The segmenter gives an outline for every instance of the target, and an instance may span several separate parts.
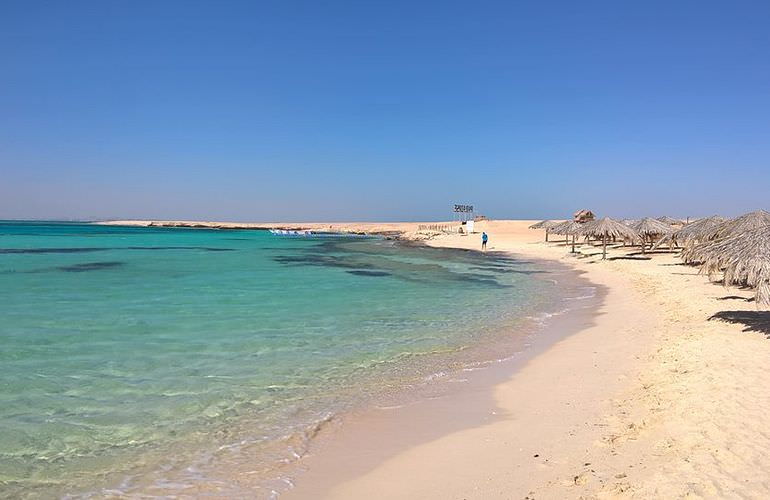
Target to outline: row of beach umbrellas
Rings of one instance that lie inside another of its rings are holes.
[[[606,248],[609,241],[620,239],[641,242],[643,250],[648,239],[652,241],[655,236],[668,234],[674,230],[672,226],[655,219],[645,218],[638,221],[630,221],[626,223],[607,217],[583,223],[579,223],[572,220],[561,222],[545,220],[530,226],[531,229],[546,229],[546,241],[548,241],[548,233],[553,233],[559,235],[572,236],[573,240],[572,250],[574,254],[575,238],[580,237],[591,238],[602,241],[603,251],[603,259],[606,259]]]
[[[651,218],[629,221],[621,221],[606,217],[581,224],[570,220],[562,222],[542,221],[529,227],[544,229],[551,233],[572,237],[572,252],[575,252],[575,240],[580,237],[602,241],[602,259],[606,259],[606,250],[608,242],[619,239],[640,243],[643,253],[648,243],[652,249],[665,245],[682,248],[681,256],[685,263],[698,265],[702,272],[712,277],[722,274],[725,285],[749,286],[755,289],[755,299],[758,304],[770,305],[770,213],[762,209],[731,219],[727,219],[716,215],[699,219],[687,224],[682,221],[668,217]]]

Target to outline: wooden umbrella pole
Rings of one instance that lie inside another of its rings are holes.
[[[607,238],[606,234],[603,234],[603,239],[602,237],[603,245],[603,256],[602,260],[606,260],[606,254]]]

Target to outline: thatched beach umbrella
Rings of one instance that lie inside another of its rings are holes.
[[[731,284],[746,285],[755,288],[755,299],[758,304],[770,305],[770,225],[758,228],[749,229],[717,241],[708,242],[699,249],[698,258],[702,263],[701,271],[707,273],[710,277],[719,272],[723,272],[725,287]]]
[[[649,218],[644,218],[630,226],[633,230],[641,236],[642,244],[642,252],[645,253],[646,240],[649,239],[652,245],[654,238],[667,235],[673,234],[676,230],[670,225],[655,219]]]
[[[550,228],[551,232],[555,234],[561,235],[565,235],[565,243],[569,240],[569,236],[572,235],[572,253],[575,253],[575,240],[578,232],[583,226],[583,224],[578,223],[573,220],[568,220]]]
[[[575,233],[578,229],[582,228],[584,224],[578,223],[572,220],[568,220],[557,224],[550,229],[551,233],[559,235],[569,235]]]
[[[550,229],[560,223],[555,221],[549,220],[544,220],[532,225],[528,227],[531,229],[545,229],[545,241],[548,242],[548,237]]]
[[[724,222],[703,234],[703,240],[715,240],[728,237],[745,231],[770,225],[770,213],[764,210],[758,210]]]
[[[770,226],[770,213],[763,210],[753,211],[736,218],[725,221],[706,231],[701,234],[701,242],[697,244],[691,245],[682,252],[682,258],[685,263],[701,263],[710,256],[710,254],[722,248],[722,243],[734,237],[741,238],[743,234],[756,229],[761,229]]]
[[[684,225],[685,223],[683,220],[677,219],[667,216],[662,216],[657,218],[656,219],[656,220],[670,225]]]
[[[638,219],[623,219],[619,221],[625,225],[629,227],[631,227],[637,223],[638,223]],[[623,246],[626,246],[626,242],[624,239]]]
[[[665,243],[682,247],[686,247],[691,246],[699,242],[704,240],[704,236],[709,232],[728,219],[715,215],[708,217],[702,218],[686,225],[682,228],[667,236],[658,241],[654,248],[658,247]]]
[[[606,253],[607,239],[615,237],[634,239],[639,237],[635,231],[622,223],[608,217],[583,224],[578,234],[603,240],[602,241],[603,247],[603,255],[602,260],[606,259]]]

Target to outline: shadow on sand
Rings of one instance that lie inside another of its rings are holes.
[[[622,256],[608,257],[607,261],[608,260],[651,260],[651,257],[647,257],[643,256],[640,254],[629,254]]]
[[[743,332],[760,332],[770,339],[770,311],[720,311],[709,318],[709,321],[717,320],[735,324],[739,324],[744,326]]]
[[[736,295],[729,295],[727,296],[721,297],[717,297],[716,300],[724,301],[725,300],[739,300],[747,302],[754,302],[756,298],[752,297],[744,297]]]

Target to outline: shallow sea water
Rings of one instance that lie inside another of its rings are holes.
[[[434,249],[377,238],[327,237],[286,238],[261,231],[112,227],[86,224],[1,222],[0,231],[0,497],[98,496],[144,492],[184,495],[201,487],[226,495],[241,488],[215,473],[225,463],[248,464],[257,496],[270,496],[269,478],[273,470],[300,457],[319,426],[341,412],[422,382],[451,367],[482,361],[502,335],[511,336],[522,323],[549,313],[560,290],[539,264],[497,254]]]

